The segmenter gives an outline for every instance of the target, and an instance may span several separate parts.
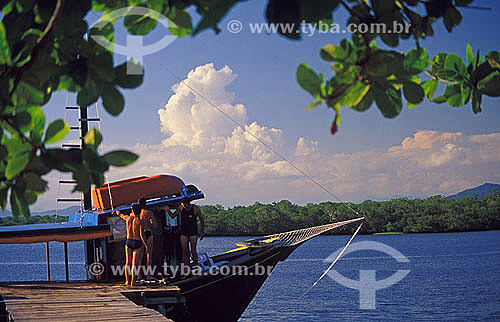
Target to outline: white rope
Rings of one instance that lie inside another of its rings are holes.
[[[312,286],[300,297],[302,298],[315,286],[319,283],[321,279],[325,276],[338,261],[340,259],[347,249],[352,241],[355,237],[361,228],[363,224],[363,222],[361,222],[361,223],[342,250],[335,259],[323,273],[318,279],[317,281],[312,284]]]

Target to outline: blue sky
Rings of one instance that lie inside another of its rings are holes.
[[[499,166],[494,159],[481,164],[480,169],[462,169],[465,160],[471,160],[472,155],[462,155],[459,168],[455,159],[438,165],[446,167],[449,178],[439,178],[443,182],[454,177],[453,171],[472,171],[469,176],[441,187],[437,181],[425,188],[425,182],[408,186],[408,180],[415,181],[443,170],[420,167],[414,176],[395,175],[388,169],[363,168],[361,163],[355,166],[359,173],[347,178],[331,171],[348,172],[345,168],[324,166],[324,171],[318,166],[335,162],[343,164],[338,158],[363,159],[363,153],[379,153],[380,162],[389,162],[380,155],[392,147],[401,145],[405,138],[415,139],[415,133],[422,133],[419,137],[440,143],[421,153],[439,152],[449,144],[453,144],[462,151],[490,150],[499,148],[496,137],[490,142],[473,145],[475,135],[500,133],[500,112],[498,100],[485,99],[482,114],[473,115],[470,105],[459,108],[425,102],[413,109],[404,109],[399,117],[385,120],[374,105],[368,112],[360,113],[343,109],[341,128],[334,137],[328,133],[334,113],[323,105],[309,112],[304,109],[313,99],[299,87],[295,77],[296,68],[303,60],[317,71],[328,75],[331,66],[321,60],[318,53],[321,47],[327,43],[338,44],[345,34],[317,34],[295,42],[275,34],[251,34],[247,23],[265,22],[264,14],[266,1],[255,0],[238,4],[218,25],[222,31],[218,36],[211,29],[193,37],[178,39],[161,51],[144,58],[145,76],[143,85],[137,89],[123,91],[126,99],[125,110],[117,119],[108,115],[101,109],[106,147],[137,149],[137,143],[146,151],[161,150],[166,154],[158,155],[158,165],[177,151],[163,141],[173,133],[171,128],[160,120],[158,113],[175,93],[171,87],[178,82],[170,73],[184,79],[191,70],[209,63],[214,63],[213,71],[218,71],[227,65],[232,72],[225,91],[234,93],[234,100],[223,103],[244,104],[243,124],[255,123],[262,128],[281,130],[278,141],[274,147],[327,186],[333,192],[348,200],[358,201],[370,198],[382,198],[397,195],[425,195],[454,192],[482,181],[498,182],[500,177],[492,175]],[[313,185],[287,172],[266,177],[266,189],[259,188],[263,181],[257,177],[245,177],[250,170],[235,171],[230,178],[237,182],[243,180],[246,192],[222,187],[228,183],[224,178],[207,178],[202,172],[195,174],[185,169],[203,165],[190,163],[183,168],[152,167],[139,164],[127,171],[134,174],[152,174],[153,169],[165,173],[176,174],[208,191],[206,202],[228,205],[287,199],[300,203],[332,199]],[[496,0],[476,1],[479,6],[492,7],[493,11],[473,10],[461,10],[464,17],[462,24],[450,35],[440,21],[435,26],[436,36],[425,41],[424,45],[431,57],[440,52],[453,52],[465,58],[465,45],[470,42],[475,52],[478,48],[483,53],[500,48],[498,33],[499,9]],[[49,119],[63,118],[65,93],[55,95],[46,107]],[[309,159],[297,159],[296,144],[301,137],[313,144],[316,155],[309,154]],[[381,173],[390,177],[382,190],[377,182],[365,189],[359,189],[360,180],[365,177],[376,179]],[[50,199],[58,188],[51,184],[51,192],[41,199],[34,209],[50,209]],[[244,29],[236,35],[227,31],[226,24],[233,19],[241,20]],[[166,30],[160,25],[153,33],[145,37],[145,44],[152,43],[163,37]],[[178,141],[177,148],[185,144],[193,155],[206,153],[191,141]],[[276,169],[279,160],[265,157],[260,166]],[[335,12],[334,21],[343,25],[346,15],[341,7]],[[306,197],[293,193],[279,192],[284,186],[285,190],[312,190]],[[119,168],[111,171],[110,176],[116,180],[128,174]],[[329,176],[344,180],[339,189],[325,178]],[[222,141],[231,136],[232,126],[228,120],[228,132],[218,133]],[[120,27],[115,42],[125,44],[125,34]],[[404,51],[414,46],[414,41],[404,41],[398,49]],[[218,159],[228,157],[207,154],[226,167],[234,166]],[[416,162],[415,156],[405,155],[401,162]],[[459,141],[442,133],[461,133]],[[115,55],[115,63],[125,61],[123,56]],[[253,166],[260,167],[256,158]],[[398,189],[399,184],[408,187]],[[209,163],[202,166],[210,169]],[[205,135],[211,132],[201,131]]]

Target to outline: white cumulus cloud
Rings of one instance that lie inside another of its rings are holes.
[[[140,159],[131,166],[124,168],[113,168],[110,172],[110,181],[141,175],[172,174],[181,177],[185,182],[197,185],[206,195],[206,203],[220,203],[225,205],[250,204],[256,201],[265,202],[287,199],[300,203],[336,200],[271,151],[269,147],[288,158],[295,166],[308,174],[317,182],[345,200],[358,201],[371,198],[382,199],[393,196],[427,196],[435,194],[449,194],[486,182],[500,182],[500,133],[469,135],[437,131],[421,130],[401,139],[401,143],[395,146],[352,153],[322,153],[319,149],[319,142],[301,137],[292,142],[285,142],[283,130],[248,121],[247,106],[237,102],[235,94],[226,88],[237,77],[227,65],[219,69],[212,64],[205,64],[189,72],[186,79],[172,87],[173,94],[166,105],[158,110],[162,131],[166,136],[160,145],[137,144],[132,147],[126,146],[140,155]],[[57,188],[51,181],[51,191],[42,197],[37,207],[47,209],[52,209]],[[202,97],[193,93],[190,88],[195,89]]]

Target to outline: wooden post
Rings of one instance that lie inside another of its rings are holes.
[[[50,282],[50,264],[49,247],[49,243],[47,240],[46,245],[46,256],[47,272],[47,281]]]
[[[65,268],[65,272],[66,282],[69,282],[69,272],[68,257],[68,253],[67,242],[64,242],[64,252]]]

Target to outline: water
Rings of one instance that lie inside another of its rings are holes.
[[[403,235],[360,236],[353,241],[374,241],[383,243],[396,249],[409,259],[410,263],[400,263],[385,253],[365,250],[351,253],[342,258],[333,268],[350,279],[359,279],[359,270],[376,270],[376,280],[387,278],[399,270],[410,270],[409,274],[402,280],[394,285],[376,292],[376,309],[359,309],[359,291],[342,286],[327,276],[314,288],[302,298],[304,293],[329,265],[324,259],[347,242],[349,236],[320,236],[299,247],[285,262],[279,263],[243,315],[241,321],[385,321],[441,321],[500,321],[500,231],[467,233]],[[45,244],[40,244],[26,245],[0,245],[0,281],[19,280],[45,280]],[[69,243],[70,279],[85,279],[83,257],[83,242]],[[219,237],[205,239],[199,243],[200,251],[213,256],[233,247],[234,243],[246,238]],[[50,243],[52,279],[64,279],[62,243]]]

